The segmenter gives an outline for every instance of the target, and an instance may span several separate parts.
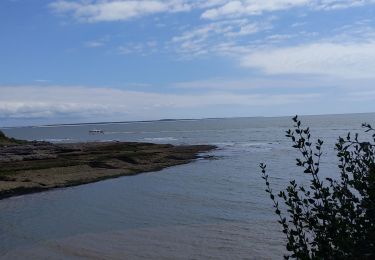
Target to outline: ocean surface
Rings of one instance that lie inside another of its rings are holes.
[[[16,138],[32,140],[45,140],[53,142],[72,142],[113,140],[181,144],[215,144],[219,149],[209,152],[215,159],[201,159],[188,164],[130,177],[123,177],[90,184],[5,199],[0,201],[0,259],[6,259],[281,259],[285,251],[283,237],[270,200],[265,191],[265,184],[260,175],[259,162],[267,163],[272,187],[276,190],[283,189],[291,178],[306,184],[308,176],[295,166],[295,159],[299,154],[291,148],[291,142],[285,136],[285,130],[292,127],[291,117],[273,118],[240,118],[117,123],[107,124],[12,128],[1,129],[8,135]],[[338,176],[334,145],[339,135],[344,136],[350,131],[364,134],[360,124],[366,122],[375,125],[375,114],[354,114],[350,115],[307,116],[301,117],[304,125],[310,126],[313,138],[324,139],[324,156],[321,167],[322,174],[326,176]],[[91,129],[103,129],[105,134],[89,135]]]

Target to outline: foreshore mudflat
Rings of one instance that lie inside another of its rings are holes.
[[[99,142],[56,144],[35,141],[29,142],[8,139],[0,144],[0,199],[23,194],[43,191],[51,189],[79,185],[122,176],[134,175],[145,172],[156,171],[172,166],[188,163],[199,157],[199,153],[208,151],[217,147],[210,145],[190,145],[176,146],[168,144],[161,144],[130,142]]]

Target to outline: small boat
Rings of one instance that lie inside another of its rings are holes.
[[[88,131],[90,132],[88,133],[93,134],[104,134],[104,131],[99,129],[93,129]]]

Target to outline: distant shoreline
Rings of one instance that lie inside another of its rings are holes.
[[[157,171],[173,166],[188,163],[197,158],[204,157],[198,154],[217,148],[211,145],[193,145],[175,146],[168,144],[161,144],[130,142],[96,142],[61,144],[54,144],[47,142],[39,142],[35,141],[13,144],[0,145],[0,199],[31,193],[46,191],[53,189],[80,185],[118,177],[135,175],[146,172]]]
[[[257,116],[221,117],[194,118],[186,118],[166,119],[144,120],[139,120],[119,121],[97,122],[92,122],[70,123],[56,123],[52,124],[32,125],[7,126],[0,126],[0,129],[26,128],[35,128],[52,127],[73,126],[96,125],[119,124],[145,123],[162,122],[190,121],[205,120],[237,119],[250,118],[279,118],[292,117],[296,115],[273,115],[271,116]],[[357,112],[359,113],[354,113],[320,114],[304,114],[300,115],[301,118],[305,117],[330,116],[335,116],[358,115],[362,115],[375,114],[375,112]]]

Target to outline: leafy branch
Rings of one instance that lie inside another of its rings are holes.
[[[373,143],[359,140],[359,135],[349,133],[345,138],[339,137],[335,147],[339,161],[338,167],[340,174],[337,179],[327,178],[322,181],[319,175],[323,141],[319,139],[314,143],[311,139],[310,129],[302,127],[301,122],[296,115],[293,119],[293,130],[286,131],[286,135],[292,142],[292,147],[298,150],[301,155],[296,161],[296,165],[302,168],[303,172],[311,177],[309,187],[298,185],[295,180],[290,181],[285,190],[275,195],[271,187],[265,164],[260,164],[262,176],[266,183],[266,191],[272,200],[275,211],[287,239],[286,249],[290,252],[284,259],[369,259],[375,256],[375,164],[374,160],[375,146],[375,130],[368,124],[362,125],[366,133],[370,133]],[[287,212],[283,213],[280,208],[278,198],[282,200],[286,206]]]

